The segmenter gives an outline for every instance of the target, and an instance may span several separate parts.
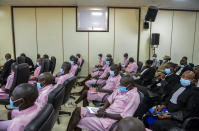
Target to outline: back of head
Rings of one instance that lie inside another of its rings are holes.
[[[12,93],[12,96],[16,98],[16,99],[23,98],[26,104],[27,103],[34,103],[36,100],[38,96],[38,90],[36,86],[31,84],[26,83],[22,83],[24,84],[21,84],[15,87],[15,88]]]
[[[134,86],[134,78],[130,75],[125,75],[121,78],[120,83],[126,84],[124,85],[129,85],[130,84]]]
[[[118,124],[118,126],[116,130],[117,131],[145,131],[145,126],[144,125],[139,119],[131,117],[129,117],[122,119]]]
[[[153,61],[152,60],[148,60],[147,59],[146,64],[151,65],[153,64]]]
[[[107,54],[106,57],[111,58],[112,58],[112,55],[111,54]]]
[[[15,72],[14,71],[14,69],[17,64],[15,61],[14,63],[12,63],[11,67],[11,71]]]
[[[45,73],[40,74],[38,78],[38,81],[41,82],[42,81],[45,86],[50,84],[54,84],[55,83],[55,79],[52,74],[48,72],[43,72]]]
[[[11,55],[12,54],[8,53],[6,54],[5,55],[6,60],[7,59],[11,59]]]
[[[134,62],[134,58],[132,57],[130,57],[129,60],[129,62]]]
[[[25,57],[23,56],[19,56],[19,58],[18,56],[16,60],[17,64],[19,64],[25,63]]]
[[[101,57],[103,56],[100,52],[100,54],[97,55]]]
[[[62,68],[65,70],[70,70],[71,68],[71,64],[69,62],[65,62],[62,64]]]
[[[75,55],[78,56],[80,59],[81,55],[79,53]]]
[[[21,53],[20,56],[26,57],[25,53]]]
[[[46,54],[44,54],[43,57],[45,59],[49,59],[49,56]]]

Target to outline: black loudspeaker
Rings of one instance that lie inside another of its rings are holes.
[[[145,17],[145,21],[149,21],[154,22],[158,12],[158,8],[154,6],[150,6],[148,9],[147,13]]]
[[[144,22],[144,29],[149,29],[149,22],[145,21],[147,22]]]
[[[152,45],[159,45],[160,34],[158,33],[153,33],[152,36]]]

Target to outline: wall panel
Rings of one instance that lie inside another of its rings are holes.
[[[41,55],[46,54],[47,54],[50,56],[55,56],[57,60],[56,69],[55,67],[55,72],[59,71],[63,62],[62,42],[62,9],[60,8],[38,8],[36,9],[37,23],[37,29],[38,47],[38,51]]]
[[[199,65],[199,12],[197,12],[197,18],[196,25],[195,40],[194,50],[193,57],[193,62],[195,65]]]

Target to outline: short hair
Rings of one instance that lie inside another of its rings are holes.
[[[48,72],[43,72],[45,73],[40,74],[38,78],[45,79],[48,84],[54,84],[55,83],[55,79],[52,74]]]
[[[79,54],[76,54],[76,56],[81,57],[81,54],[77,53]]]
[[[153,57],[157,57],[157,54],[153,54]]]
[[[176,64],[172,62],[170,62],[166,64],[170,65],[168,66],[175,68],[176,66]]]
[[[130,83],[134,86],[135,86],[134,83],[134,78],[130,75],[125,75],[120,79],[122,80],[126,79],[124,80],[128,83]]]
[[[40,54],[37,54],[37,59],[39,59],[41,57]]]
[[[184,59],[187,61],[188,59],[188,57],[184,56],[181,58]]]
[[[124,56],[128,56],[128,53],[124,53]]]
[[[49,56],[46,54],[44,54],[43,57],[45,59],[49,59]]]
[[[11,54],[9,53],[8,53],[4,55],[6,56],[4,57],[11,58]]]
[[[148,60],[147,59],[146,64],[152,65],[153,63],[153,61],[152,60]]]
[[[112,55],[110,54],[105,55],[108,57],[111,57],[112,59]]]
[[[11,69],[13,72],[14,70],[14,69],[17,64],[15,61],[13,64],[12,62]]]
[[[100,52],[100,54],[97,55],[101,57],[103,56]]]
[[[70,70],[71,68],[71,64],[69,62],[65,62],[61,65],[64,67],[66,67],[64,68]]]
[[[36,86],[37,85],[27,84],[29,83],[24,83],[22,84],[21,84],[15,87],[15,89],[14,89],[12,94],[15,93],[16,93],[16,95],[21,97],[26,101],[31,101],[33,103],[35,102],[38,96],[39,95],[38,90]],[[20,90],[17,92],[15,91]]]
[[[120,66],[116,64],[113,64],[111,67],[111,69],[117,69],[115,70],[120,71]]]
[[[26,57],[25,53],[21,53],[20,56]]]
[[[17,64],[19,64],[25,63],[25,57],[23,56],[19,56],[19,58],[18,56],[16,60]]]
[[[134,62],[135,61],[133,57],[130,57],[129,60],[129,62]]]

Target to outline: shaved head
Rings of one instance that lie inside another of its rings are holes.
[[[51,73],[47,72],[40,74],[38,78],[38,80],[42,85],[42,86],[46,85],[45,86],[50,84],[54,84],[54,81],[55,79]]]

